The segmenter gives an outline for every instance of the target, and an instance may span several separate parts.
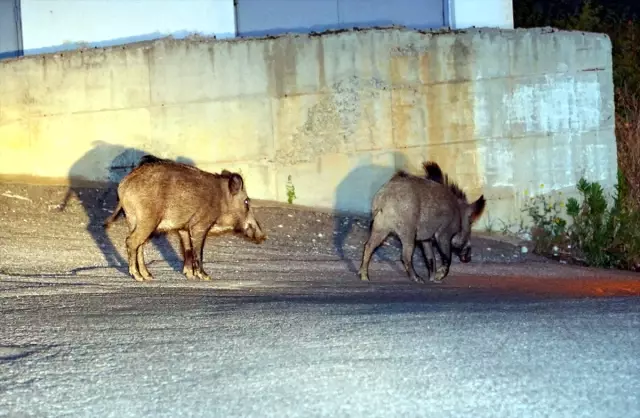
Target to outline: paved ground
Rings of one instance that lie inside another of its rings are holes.
[[[360,283],[355,273],[367,227],[363,220],[336,219],[325,213],[264,205],[257,210],[270,238],[259,247],[231,236],[210,239],[204,259],[214,282],[186,282],[179,272],[181,268],[176,237],[156,238],[145,253],[156,282],[140,284],[128,278],[122,258],[127,224],[121,220],[107,233],[99,226],[115,205],[112,194],[86,189],[59,211],[66,189],[3,185],[0,197],[0,415],[19,416],[309,416],[534,416],[599,417],[640,416],[640,359],[640,282],[637,274],[573,267],[522,254],[519,247],[490,237],[474,238],[474,262],[465,265],[454,263],[450,277],[442,286],[410,284],[401,272],[398,248],[393,240],[380,251],[372,264],[371,283]],[[416,251],[417,272],[424,271]]]
[[[0,307],[3,323],[0,340],[0,415],[49,417],[53,416],[174,417],[178,416],[255,417],[359,416],[528,417],[638,417],[640,401],[640,306],[637,299],[538,300],[503,297],[477,292],[428,291],[401,284],[320,288],[302,284],[293,288],[217,290],[210,288],[122,287],[111,293],[66,294],[1,299]]]

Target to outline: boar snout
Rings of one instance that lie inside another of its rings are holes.
[[[469,245],[464,246],[461,250],[457,251],[457,256],[458,254],[459,260],[463,263],[467,263],[471,262],[471,246]]]
[[[266,240],[267,236],[263,231],[256,219],[252,216],[248,217],[243,226],[243,231],[245,236],[252,241],[259,244]]]

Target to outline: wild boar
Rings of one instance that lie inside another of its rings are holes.
[[[451,188],[458,200],[461,210],[464,210],[468,204],[466,194],[454,183],[449,181],[448,175],[444,174],[438,164],[432,161],[427,161],[422,164],[425,172],[425,178],[438,182]],[[456,254],[462,263],[467,263],[471,261],[471,238],[465,239],[463,233],[459,232],[453,236],[451,244],[452,253]],[[436,243],[430,240],[432,244],[427,250],[423,249],[428,269],[433,272],[437,267],[433,251],[433,247]]]
[[[260,243],[267,238],[256,218],[241,175],[224,170],[220,174],[207,172],[192,166],[167,160],[158,159],[158,161],[147,161],[133,169],[120,183],[117,190],[119,202],[114,215],[121,208],[125,213],[130,232],[126,240],[130,275],[137,281],[150,280],[154,279],[144,263],[143,246],[153,232],[161,232],[178,231],[183,248],[185,260],[183,272],[188,279],[196,277],[206,281],[212,278],[203,270],[203,250],[207,234],[214,227],[221,231],[229,230],[240,233],[253,242]]]
[[[185,275],[193,271],[193,260],[191,244],[184,239],[179,231],[172,231],[174,232],[178,232],[182,256],[184,261],[183,266],[183,272]],[[135,167],[136,168],[145,164],[156,163],[166,163],[183,164],[173,160],[160,158],[150,154],[145,154],[138,162]],[[118,200],[118,203],[111,216],[106,219],[104,223],[104,228],[108,229],[110,226],[118,217],[123,212],[120,200]],[[155,231],[152,235],[155,235]]]
[[[192,251],[190,244],[184,240],[178,231],[172,231],[178,233],[180,240],[181,253],[184,261],[183,268],[183,272],[187,274],[192,271],[193,260]],[[186,164],[173,160],[160,158],[150,154],[145,154],[139,161],[135,167],[139,167],[142,165],[152,163],[163,163]],[[108,229],[110,226],[118,217],[122,212],[122,207],[118,199],[118,203],[111,216],[106,219],[104,223],[104,228]],[[228,232],[231,228],[221,228],[214,226],[210,231],[209,235],[217,235],[223,232]],[[187,166],[191,166],[188,163]]]
[[[397,235],[402,244],[402,260],[407,274],[413,281],[424,283],[423,279],[414,271],[412,260],[416,240],[420,242],[426,257],[430,282],[441,282],[448,274],[450,266],[452,250],[461,249],[463,258],[468,256],[467,250],[472,224],[481,216],[486,203],[483,194],[474,203],[468,203],[464,192],[454,183],[442,177],[440,182],[425,177],[421,177],[399,170],[376,193],[372,201],[372,218],[370,235],[364,246],[362,260],[359,272],[361,280],[369,281],[368,268],[372,254],[391,232]],[[435,268],[432,247],[433,243],[437,247],[442,259],[442,266]],[[423,164],[428,177],[429,162]],[[434,169],[431,174],[437,174]]]

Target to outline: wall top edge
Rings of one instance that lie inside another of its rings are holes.
[[[214,36],[203,36],[196,33],[183,38],[175,38],[171,35],[155,39],[101,47],[82,48],[21,56],[4,59],[0,61],[0,65],[6,63],[37,57],[43,58],[57,56],[66,56],[90,52],[138,49],[150,49],[157,45],[170,43],[177,44],[196,44],[207,43],[220,45],[286,39],[311,39],[320,37],[324,38],[369,32],[399,32],[419,34],[429,36],[451,36],[464,35],[468,36],[483,35],[501,35],[507,38],[511,36],[559,34],[579,34],[591,38],[600,38],[606,42],[610,42],[609,35],[602,33],[559,29],[551,27],[521,28],[510,29],[489,27],[476,27],[461,29],[452,29],[448,27],[426,30],[409,28],[404,26],[393,25],[389,26],[341,29],[332,29],[321,32],[299,33],[286,33],[265,36],[225,38],[218,39]]]

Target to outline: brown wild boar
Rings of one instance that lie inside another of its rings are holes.
[[[181,252],[184,262],[183,267],[183,271],[186,274],[193,271],[193,259],[191,247],[185,248],[185,240],[180,239]],[[145,164],[161,162],[179,164],[185,164],[173,160],[160,158],[150,154],[145,154],[139,161],[136,167],[138,167]],[[109,228],[111,224],[115,221],[122,212],[122,207],[118,199],[118,203],[112,214],[105,220],[104,225],[105,229]],[[219,235],[222,233],[228,232],[234,228],[228,227],[220,227],[215,225],[210,230],[208,235]]]
[[[183,272],[185,275],[193,271],[193,258],[190,244],[187,241],[188,247],[185,247],[185,240],[183,240],[181,235],[178,233],[180,240],[181,253],[184,261],[183,268]],[[183,164],[173,160],[160,158],[150,154],[146,154],[141,158],[136,166],[139,167],[144,164],[162,162],[168,163]],[[111,216],[106,219],[104,223],[104,228],[108,229],[110,226],[118,217],[122,212],[122,206],[119,200]],[[212,232],[219,232],[217,231],[213,231],[216,227],[212,228]],[[172,232],[178,232],[177,230]]]
[[[412,259],[416,241],[420,242],[426,258],[430,281],[440,282],[448,275],[452,252],[458,252],[462,261],[468,260],[470,250],[469,241],[472,224],[481,216],[486,203],[483,194],[474,203],[468,203],[462,190],[454,183],[440,177],[440,182],[427,178],[431,174],[438,174],[434,169],[430,173],[427,169],[432,163],[428,162],[423,164],[427,175],[423,177],[412,175],[402,170],[395,173],[389,181],[382,186],[374,196],[372,203],[372,219],[370,235],[364,246],[362,260],[359,272],[361,280],[368,281],[368,268],[372,254],[391,232],[397,235],[402,244],[402,260],[408,276],[414,281],[424,283],[423,279],[418,276],[413,268]],[[435,244],[442,258],[442,266],[435,268],[432,246]]]
[[[125,212],[130,232],[126,240],[129,268],[129,272],[134,279],[140,281],[153,279],[145,264],[142,248],[153,232],[178,231],[183,248],[185,260],[183,271],[187,278],[197,277],[203,280],[211,280],[203,268],[203,250],[207,234],[213,228],[221,231],[230,230],[241,233],[247,238],[259,244],[267,238],[256,219],[241,175],[224,170],[219,174],[210,173],[189,165],[166,160],[159,159],[140,164],[121,181],[118,187],[119,202],[114,215],[121,209]]]

